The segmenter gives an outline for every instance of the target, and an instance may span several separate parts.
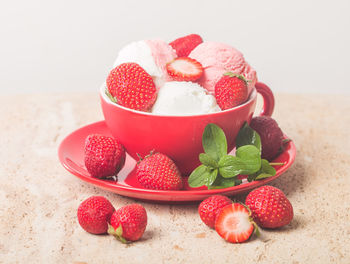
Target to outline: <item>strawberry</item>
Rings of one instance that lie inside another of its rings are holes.
[[[107,232],[108,228],[108,224],[112,215],[115,210],[111,203],[103,196],[92,196],[81,203],[78,208],[77,213],[78,221],[81,227],[86,231],[93,234],[103,234]]]
[[[254,220],[260,227],[267,228],[276,228],[281,227],[290,223],[293,217],[293,209],[291,203],[280,189],[270,186],[262,186],[250,192],[246,198],[246,204],[252,212],[252,216]]]
[[[221,209],[227,205],[232,204],[232,200],[225,196],[219,195],[214,195],[210,197],[209,197],[201,202],[198,208],[198,211],[201,219],[205,224],[211,228],[214,228],[215,224],[215,220],[217,215],[221,210]]]
[[[203,42],[202,38],[199,35],[195,34],[191,34],[177,39],[173,41],[170,43],[169,44],[176,52],[179,58],[180,57],[185,57],[189,55],[191,51],[201,43]]]
[[[118,209],[114,212],[111,218],[110,225],[108,229],[108,233],[114,236],[123,243],[127,243],[129,241],[135,241],[139,240],[142,236],[146,228],[147,224],[147,214],[145,208],[139,204],[131,204]]]
[[[218,234],[227,241],[233,243],[240,243],[245,241],[250,238],[254,231],[258,234],[258,230],[256,225],[251,218],[249,209],[243,205],[239,203],[234,203],[224,207],[219,213],[216,218],[215,225],[215,229]]]
[[[221,109],[224,110],[232,108],[241,104],[247,100],[248,96],[247,80],[241,75],[238,75],[231,72],[227,72],[218,81],[215,86],[215,97],[218,104]]]
[[[88,171],[92,177],[98,178],[102,178],[115,175],[123,168],[125,161],[126,156],[124,148],[118,141],[111,137],[101,135],[93,134],[87,137],[85,141],[84,155],[84,159],[85,165]]]
[[[111,71],[106,81],[109,94],[109,97],[115,102],[120,105],[133,109],[141,111],[149,111],[153,105],[156,99],[157,95],[155,84],[152,78],[142,67],[135,63],[123,63],[118,66]]]
[[[197,61],[191,58],[187,57],[178,57],[166,65],[167,73],[171,76],[173,80],[178,81],[194,81],[200,78],[203,73],[203,68],[201,64]]]
[[[159,153],[151,153],[151,154],[140,160],[137,165],[136,173],[137,179],[142,186],[149,189],[166,190],[180,190],[183,186],[183,182],[181,174],[179,170],[175,164],[170,158],[163,154]]]
[[[262,148],[262,153],[261,157],[270,161],[274,159],[277,155],[283,151],[284,146],[285,142],[282,130],[279,127],[277,123],[273,118],[266,116],[260,116],[254,117],[251,121],[250,126],[260,135]]]

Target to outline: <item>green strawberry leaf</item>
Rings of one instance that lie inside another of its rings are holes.
[[[117,99],[111,95],[107,88],[106,87],[105,93],[110,100],[115,103],[117,103]]]
[[[206,167],[216,168],[218,167],[218,163],[211,155],[204,153],[202,153],[199,155],[199,159],[202,164],[208,166]]]
[[[204,165],[200,165],[191,173],[188,179],[188,183],[190,187],[199,187],[205,185],[208,181],[207,182],[208,174],[207,167]]]
[[[259,134],[249,126],[247,122],[246,121],[240,130],[236,138],[236,147],[237,149],[245,145],[253,145],[257,147],[261,154],[261,140]]]
[[[216,125],[211,123],[206,126],[202,137],[202,143],[204,151],[214,159],[217,161],[223,156],[227,154],[227,142],[226,137],[224,132],[221,128]]]

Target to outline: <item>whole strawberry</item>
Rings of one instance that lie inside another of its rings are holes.
[[[231,72],[226,72],[215,85],[215,96],[217,103],[222,110],[230,109],[241,104],[247,100],[248,96],[247,80],[241,75],[238,75]]]
[[[178,56],[179,57],[185,57],[189,55],[191,51],[201,43],[203,42],[202,38],[197,34],[191,34],[177,39],[168,44],[173,47],[173,48],[176,52]]]
[[[242,204],[238,203],[233,203],[222,208],[218,214],[215,221],[215,229],[218,234],[224,239],[229,242],[234,243],[241,243],[247,241],[252,235],[254,231],[256,235],[259,235],[259,231],[257,227],[255,222],[251,218],[251,213],[247,207]]]
[[[262,186],[250,192],[246,198],[246,204],[252,212],[252,216],[255,222],[260,226],[264,228],[276,228],[284,226],[290,223],[293,218],[293,208],[290,202],[285,195],[280,189],[270,186]]]
[[[123,167],[125,163],[126,154],[123,146],[117,141],[114,138],[96,134],[92,134],[87,137],[85,141],[84,158],[85,166],[92,177],[98,178],[102,178],[116,175]]]
[[[139,161],[136,167],[136,173],[137,179],[142,186],[149,189],[166,190],[180,190],[183,186],[183,182],[181,174],[179,170],[175,164],[170,158],[163,154],[159,153],[152,153]]]
[[[110,98],[118,104],[123,106],[129,108],[141,111],[149,111],[153,105],[156,99],[157,95],[155,84],[151,76],[141,67],[135,63],[123,63],[118,66],[111,71],[106,81],[107,86]]]
[[[283,133],[279,127],[277,123],[273,118],[266,116],[258,116],[251,119],[250,127],[254,129],[260,136],[261,141],[262,151],[261,157],[270,161],[272,161],[283,149],[285,143]]]
[[[103,234],[107,232],[108,228],[108,224],[112,215],[115,210],[111,203],[103,196],[92,196],[81,203],[78,208],[77,213],[78,221],[81,227],[86,231],[93,234]]]
[[[109,234],[114,236],[123,243],[127,243],[129,241],[135,241],[139,240],[142,236],[146,228],[147,224],[147,214],[145,208],[139,204],[131,204],[118,209],[113,214],[111,218],[110,225],[108,231]]]
[[[205,224],[211,228],[214,228],[215,224],[215,220],[217,215],[220,211],[221,209],[227,205],[232,204],[232,200],[225,196],[219,195],[214,195],[202,201],[198,208],[198,211],[201,219]]]

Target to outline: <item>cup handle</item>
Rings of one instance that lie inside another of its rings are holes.
[[[271,90],[266,84],[259,82],[257,82],[255,86],[257,92],[261,94],[263,98],[264,104],[263,102],[263,107],[260,113],[260,116],[271,116],[273,112],[274,108],[275,102],[274,96]]]

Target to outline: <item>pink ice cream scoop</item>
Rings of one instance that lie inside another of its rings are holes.
[[[177,56],[175,51],[169,44],[162,40],[158,39],[154,39],[150,40],[145,40],[145,41],[151,49],[152,55],[154,59],[156,64],[162,71],[164,75],[165,79],[165,81],[167,81],[171,80],[171,79],[167,72],[166,67],[166,63],[170,62],[176,58]]]
[[[203,42],[194,49],[188,56],[196,60],[201,63],[204,69],[204,72],[202,76],[198,81],[200,85],[207,89],[210,93],[214,94],[215,90],[215,86],[224,73],[230,71],[237,74],[241,74],[251,81],[248,84],[248,93],[250,94],[254,87],[257,80],[256,72],[245,60],[242,53],[230,46],[225,44],[214,42]]]

